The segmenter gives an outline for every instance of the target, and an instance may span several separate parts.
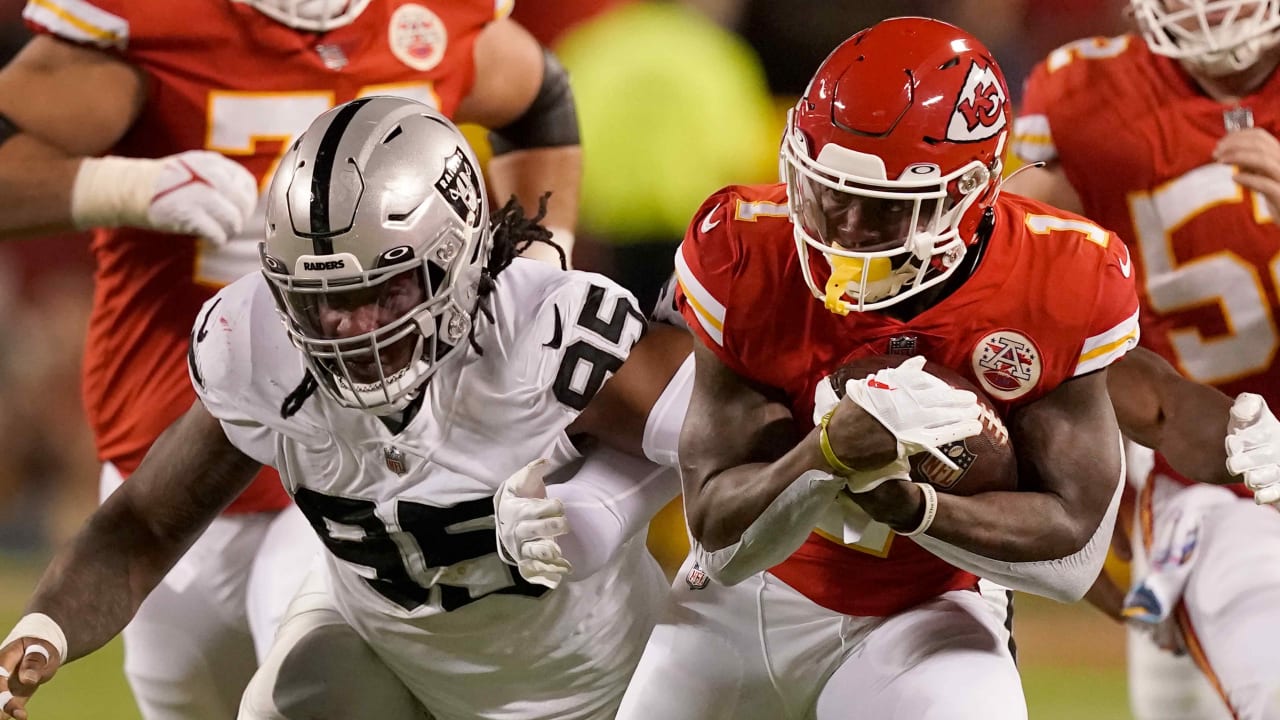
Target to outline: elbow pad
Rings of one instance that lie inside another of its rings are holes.
[[[540,148],[580,145],[579,129],[574,100],[567,73],[554,54],[544,48],[543,53],[544,61],[543,78],[537,94],[522,115],[505,127],[491,130],[488,136],[494,156],[515,151]]]
[[[1112,498],[1098,526],[1087,542],[1077,551],[1067,556],[1053,560],[1029,562],[1011,562],[987,558],[930,537],[926,534],[912,538],[916,543],[954,566],[1012,589],[1039,595],[1062,602],[1074,602],[1080,600],[1093,584],[1101,570],[1109,548],[1126,476],[1124,456],[1122,451],[1121,469]]]
[[[738,541],[720,550],[708,551],[695,541],[694,550],[697,561],[710,578],[726,586],[731,586],[780,563],[797,550],[830,507],[845,484],[845,479],[815,470],[805,473],[790,484],[743,533]]]

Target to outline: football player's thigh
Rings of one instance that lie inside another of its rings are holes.
[[[257,658],[264,658],[271,645],[277,630],[291,601],[296,594],[313,561],[324,549],[318,537],[298,508],[292,504],[273,518],[254,561],[248,583],[246,603],[249,627],[252,634]]]
[[[125,672],[143,719],[150,720],[184,720],[224,719],[232,716],[256,664],[245,612],[244,597],[250,566],[270,519],[255,515],[218,517],[145,600],[123,634],[125,649]],[[119,476],[109,464],[103,470],[104,497],[119,484]]]
[[[422,720],[430,717],[398,679],[344,620],[333,606],[322,568],[314,567],[289,606],[274,641],[244,694],[240,707],[239,720],[309,720],[313,718],[377,718],[381,720]]]
[[[803,715],[825,671],[810,656],[804,667],[792,667],[783,656],[797,660],[814,654],[825,655],[828,669],[839,659],[842,616],[824,610],[770,577],[758,574],[731,588],[712,582],[697,590],[690,585],[691,558],[677,573],[668,610],[652,634],[617,715],[620,720],[652,720],[771,719]],[[772,661],[765,655],[763,630],[776,645],[779,658]],[[785,590],[774,603],[769,581]],[[782,687],[798,678],[806,687]]]
[[[1013,637],[1014,607],[1014,594],[1012,590],[987,579],[979,579],[979,592],[986,603],[1001,631],[1001,639],[1009,648],[1016,661],[1016,644]]]
[[[1189,631],[1188,646],[1199,665],[1221,687],[1237,717],[1280,719],[1280,593],[1280,514],[1270,507],[1259,507],[1243,499],[1213,509],[1203,521],[1198,560],[1192,571],[1184,595],[1184,631]]]
[[[855,645],[842,665],[833,673],[818,699],[816,713],[817,720],[1026,720],[1027,713],[1019,675],[1003,638],[1002,629],[981,596],[977,592],[955,591],[887,619]]]

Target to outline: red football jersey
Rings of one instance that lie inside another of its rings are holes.
[[[1244,120],[1280,136],[1280,74],[1273,74],[1264,87],[1235,106],[1220,103],[1202,94],[1177,62],[1151,53],[1141,37],[1083,40],[1058,50],[1036,68],[1027,84],[1023,113],[1015,127],[1014,150],[1028,161],[1057,160],[1081,197],[1086,215],[1123,237],[1132,250],[1142,304],[1142,342],[1195,380],[1214,385],[1231,396],[1244,391],[1262,394],[1274,408],[1280,401],[1280,331],[1277,327],[1280,233],[1264,198],[1234,183],[1232,167],[1213,162],[1211,152],[1228,131],[1227,124]],[[1173,474],[1161,459],[1157,469]],[[1248,496],[1242,484],[1235,489]]]
[[[920,355],[958,371],[983,389],[1001,413],[1041,398],[1067,379],[1106,367],[1138,342],[1137,301],[1123,244],[1093,223],[1017,196],[1001,196],[997,202],[995,228],[975,273],[955,292],[911,320],[903,321],[873,311],[840,316],[827,311],[804,282],[782,185],[729,187],[712,196],[702,207],[677,254],[678,305],[694,332],[726,365],[744,377],[785,392],[797,423],[811,429],[814,389],[829,373],[853,358],[890,353]],[[814,532],[797,552],[770,572],[822,606],[851,615],[888,615],[947,591],[975,586],[976,579],[879,525],[881,532],[865,532],[860,545],[844,545],[836,538]]]
[[[392,94],[427,102],[451,116],[473,83],[475,41],[483,26],[511,9],[509,0],[374,0],[352,24],[321,34],[294,30],[232,0],[193,0],[176,5],[156,0],[29,0],[23,16],[34,30],[114,52],[147,73],[149,96],[139,118],[111,153],[151,159],[193,149],[212,149],[239,161],[257,176],[264,192],[280,156],[315,117],[339,103],[365,95]],[[221,286],[260,267],[256,247],[262,238],[263,202],[241,236],[219,249],[192,239],[127,228],[96,231],[92,248],[96,259],[96,292],[85,351],[84,400],[101,458],[130,474],[160,433],[195,402],[186,367],[188,337],[200,306]],[[231,509],[245,511],[280,509],[288,500],[273,470],[262,475]]]

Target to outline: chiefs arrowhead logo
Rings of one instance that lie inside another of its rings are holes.
[[[980,66],[976,61],[971,63],[969,71],[948,124],[946,139],[955,142],[971,142],[985,140],[1004,130],[1007,124],[1006,106],[1008,101],[1002,85],[991,66]]]

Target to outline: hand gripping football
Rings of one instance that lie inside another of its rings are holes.
[[[988,398],[976,385],[954,370],[930,361],[925,366],[926,371],[955,388],[974,392],[984,410],[981,418],[983,429],[981,434],[941,446],[941,450],[958,466],[954,470],[927,454],[922,453],[910,457],[911,477],[914,481],[930,483],[941,492],[957,495],[970,495],[991,491],[1009,491],[1017,489],[1017,473],[1016,460],[1007,428]],[[903,355],[883,355],[858,358],[842,366],[828,377],[837,395],[842,395],[847,380],[861,378],[882,369],[896,366],[909,358]]]

